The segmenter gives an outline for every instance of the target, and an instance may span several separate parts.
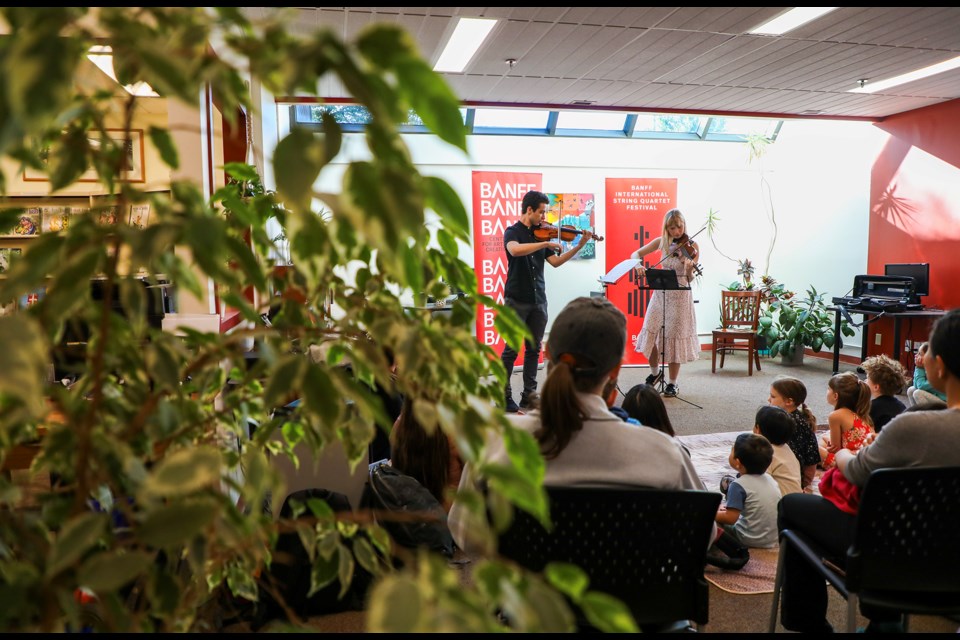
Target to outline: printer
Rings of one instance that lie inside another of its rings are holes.
[[[833,302],[853,310],[896,313],[921,307],[915,303],[916,298],[914,278],[907,276],[894,276],[865,274],[855,276],[852,295],[833,299]]]

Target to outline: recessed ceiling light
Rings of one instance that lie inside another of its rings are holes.
[[[751,33],[765,35],[781,35],[827,13],[836,9],[838,7],[796,7],[782,14],[758,27],[749,31]]]
[[[498,20],[481,18],[460,18],[458,23],[453,33],[435,65],[434,70],[440,72],[450,72],[461,73],[496,24]]]
[[[858,87],[849,91],[856,93],[872,93],[941,73],[958,68],[960,68],[960,56],[885,80],[875,82],[871,81],[861,80],[857,81]]]
[[[88,49],[87,58],[113,80],[119,83],[114,68],[113,61],[112,46],[96,45]],[[159,97],[158,93],[152,89],[148,83],[142,81],[131,85],[124,85],[123,88],[130,94],[140,97]]]

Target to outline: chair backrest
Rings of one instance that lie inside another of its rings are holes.
[[[864,489],[859,509],[855,541],[848,552],[847,585],[852,591],[877,590],[895,590],[899,592],[953,593],[960,596],[960,547],[956,543],[960,525],[960,467],[919,467],[915,468],[881,469],[872,473]]]
[[[622,600],[631,610],[638,624],[654,624],[686,619],[705,625],[708,618],[708,588],[703,573],[712,525],[722,496],[716,492],[627,488],[569,488],[547,487],[553,531],[548,532],[529,514],[517,509],[511,526],[499,538],[499,550],[502,555],[533,571],[541,571],[547,563],[557,561],[575,564],[583,569],[590,578],[589,588],[610,594]]]
[[[722,294],[721,307],[721,320],[723,328],[749,330],[756,330],[758,326],[761,295],[760,290],[740,291],[723,290]]]
[[[273,498],[273,513],[275,518],[279,517],[280,508],[289,495],[298,491],[313,489],[324,489],[343,494],[348,498],[351,508],[355,510],[359,508],[360,500],[369,475],[369,467],[368,452],[352,469],[345,449],[340,440],[336,440],[327,444],[319,456],[315,456],[307,443],[301,441],[293,449],[300,462],[299,467],[295,466],[291,459],[282,453],[271,457],[271,464],[284,476],[287,491],[286,495]]]

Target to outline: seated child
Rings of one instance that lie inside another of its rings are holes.
[[[936,389],[928,382],[923,364],[923,359],[928,346],[925,342],[920,347],[915,357],[915,366],[912,386],[908,388],[906,395],[909,407],[925,407],[946,408],[946,394]]]
[[[715,542],[716,548],[726,554],[727,558],[722,558],[713,553],[708,553],[707,562],[723,568],[740,569],[749,559],[748,548],[773,548],[778,544],[777,507],[781,497],[776,481],[766,471],[773,458],[773,447],[767,439],[754,433],[744,433],[737,436],[729,458],[730,465],[741,474],[732,480],[728,487],[726,505],[719,508],[715,521],[722,527]]]
[[[622,409],[639,424],[661,431],[673,437],[676,435],[673,428],[664,403],[658,391],[652,386],[642,383],[634,386],[628,390],[621,405]]]
[[[769,405],[780,407],[790,414],[796,425],[788,445],[798,459],[801,470],[801,488],[807,492],[812,491],[812,482],[816,474],[817,467],[821,462],[816,432],[817,419],[805,403],[807,391],[803,382],[797,378],[786,376],[779,376],[771,383],[768,401]]]
[[[870,413],[870,387],[853,372],[845,372],[833,375],[828,381],[827,402],[836,408],[828,417],[830,433],[822,439],[820,449],[822,465],[825,470],[835,466],[835,453],[843,448],[853,451],[859,450],[868,440],[873,433],[873,425]]]
[[[879,433],[884,425],[895,416],[904,411],[906,407],[895,395],[901,392],[907,379],[906,371],[900,363],[885,355],[868,357],[861,365],[866,373],[866,382],[870,388],[872,401],[871,399],[870,413],[875,432]]]
[[[760,408],[756,414],[754,432],[765,437],[773,447],[773,458],[766,472],[776,481],[782,496],[802,492],[801,483],[801,471],[799,461],[787,444],[795,428],[795,423],[791,417],[786,411],[779,407],[768,405]]]

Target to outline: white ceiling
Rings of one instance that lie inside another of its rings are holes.
[[[443,74],[465,104],[490,104],[566,106],[588,101],[594,108],[750,115],[879,118],[960,97],[960,69],[872,94],[849,93],[859,79],[878,81],[960,55],[960,9],[948,7],[842,7],[782,36],[755,36],[746,32],[788,9],[784,7],[323,7],[291,8],[297,20],[294,32],[305,34],[319,27],[331,28],[348,40],[369,23],[384,22],[402,25],[415,37],[425,58],[435,63],[459,16],[500,18],[493,32],[462,74]],[[349,98],[341,83],[331,79],[320,85],[323,98]],[[262,16],[273,9],[246,8],[249,17]],[[511,68],[504,60],[511,58],[518,62]]]

